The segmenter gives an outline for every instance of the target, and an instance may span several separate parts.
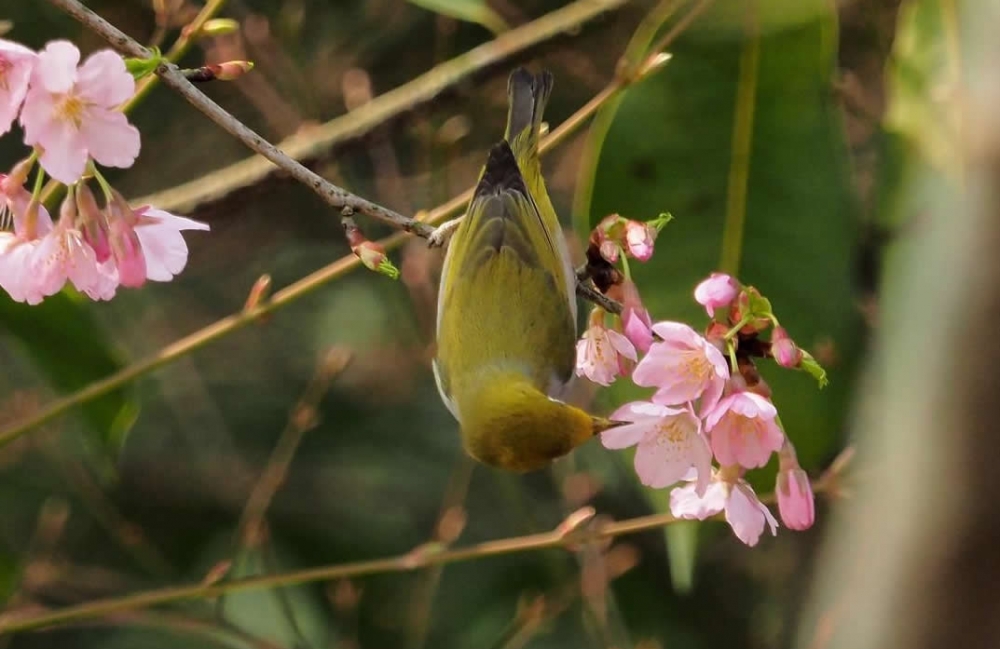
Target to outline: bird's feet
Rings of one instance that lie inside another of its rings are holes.
[[[461,223],[463,217],[459,217],[445,222],[435,229],[428,238],[428,246],[432,248],[442,247],[447,244]]]

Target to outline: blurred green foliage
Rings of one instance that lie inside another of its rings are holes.
[[[445,16],[480,24],[496,34],[506,31],[510,28],[502,17],[493,10],[485,0],[408,0],[412,3]]]

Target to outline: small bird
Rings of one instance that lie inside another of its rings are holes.
[[[543,113],[554,82],[548,71],[535,75],[520,67],[511,74],[508,85],[509,110],[505,138],[491,149],[465,217],[455,224],[441,226],[451,237],[443,268],[437,315],[437,351],[433,370],[442,399],[460,424],[464,448],[472,457],[488,465],[518,472],[539,469],[617,423],[596,417],[559,400],[572,376],[575,362],[576,324],[575,277],[557,218],[542,177],[538,150]]]

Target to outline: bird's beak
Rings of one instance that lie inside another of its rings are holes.
[[[592,423],[594,434],[596,435],[607,430],[630,423],[630,422],[617,421],[599,417],[592,417]]]

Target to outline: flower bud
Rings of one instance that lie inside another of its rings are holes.
[[[706,329],[705,336],[706,339],[713,343],[720,343],[725,340],[725,336],[728,332],[728,328],[724,323],[712,320]]]
[[[604,239],[599,246],[600,256],[610,263],[614,263],[617,262],[619,256],[620,250],[619,246],[612,240]]]
[[[651,258],[654,250],[654,242],[658,231],[653,227],[646,223],[632,220],[626,222],[625,231],[625,240],[628,252],[632,256],[636,259],[644,262]]]
[[[113,219],[110,224],[110,236],[109,241],[111,250],[119,275],[119,282],[122,286],[133,287],[142,286],[146,280],[147,272],[145,260],[140,242],[134,228],[123,219]]]
[[[622,316],[623,330],[625,335],[638,350],[644,353],[648,351],[653,341],[651,317],[642,302],[637,288],[634,282],[630,280],[625,280],[622,285],[622,301],[623,307]]]
[[[212,64],[205,66],[210,72],[213,78],[220,81],[231,81],[236,79],[251,71],[254,67],[254,63],[250,61],[240,60],[236,60],[217,64]]]
[[[363,265],[370,269],[388,276],[393,279],[399,278],[399,271],[387,258],[384,248],[380,245],[369,240],[365,240],[352,247],[352,251],[361,261]]]
[[[39,232],[40,204],[37,198],[32,197],[29,201],[25,210],[24,216],[21,222],[21,228],[17,227],[18,223],[15,217],[15,227],[17,234],[27,239],[36,239],[41,233]]]
[[[249,293],[243,309],[246,312],[255,309],[268,300],[270,296],[272,283],[271,276],[267,274],[263,274],[256,280]]]
[[[603,218],[593,230],[590,236],[590,245],[598,249],[600,256],[609,263],[617,262],[623,243],[626,219],[617,214],[612,214]]]
[[[779,326],[774,329],[772,333],[770,352],[777,364],[786,368],[796,368],[800,366],[803,358],[803,353],[789,336],[784,328]]]
[[[27,180],[31,170],[36,162],[30,157],[16,163],[7,176],[3,181],[4,184],[9,183],[18,186],[22,186]],[[0,187],[0,190],[7,192],[6,187]]]
[[[77,215],[84,240],[95,252],[98,263],[102,263],[111,257],[111,251],[109,239],[109,232],[107,218],[101,211],[92,192],[86,184],[80,182],[75,193]]]
[[[780,470],[777,476],[776,491],[780,516],[784,524],[790,529],[800,531],[810,528],[813,524],[815,519],[815,508],[814,497],[810,481],[804,470],[796,466],[793,468]]]
[[[59,214],[59,222],[65,227],[73,227],[77,218],[77,208],[72,185],[67,190],[66,195],[60,205]]]
[[[740,333],[750,335],[764,331],[771,323],[769,317],[771,310],[769,301],[765,298],[753,287],[745,287],[729,307],[729,320],[734,325],[744,321],[744,326],[740,329]]]

